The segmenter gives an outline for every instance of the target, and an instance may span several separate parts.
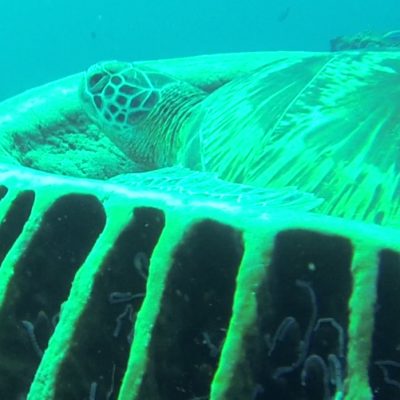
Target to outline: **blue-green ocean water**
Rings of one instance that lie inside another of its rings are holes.
[[[211,53],[274,50],[328,50],[330,38],[340,35],[348,35],[367,30],[381,32],[400,28],[400,0],[286,0],[277,1],[259,0],[203,0],[199,1],[187,0],[40,0],[0,0],[0,47],[1,51],[0,78],[0,100],[29,88],[84,69],[96,61],[108,59],[137,60],[176,57]]]

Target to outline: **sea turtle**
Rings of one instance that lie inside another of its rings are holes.
[[[389,225],[398,225],[400,182],[398,156],[400,144],[400,55],[394,52],[347,52],[349,53],[322,54],[318,57],[289,58],[262,66],[229,82],[210,93],[182,80],[139,64],[114,61],[96,64],[87,71],[81,84],[80,95],[84,109],[91,118],[128,156],[147,170],[179,165],[196,170],[216,172],[223,180],[242,183],[258,187],[280,187],[295,186],[325,199],[319,210],[325,213]]]

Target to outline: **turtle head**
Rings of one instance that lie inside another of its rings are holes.
[[[80,96],[83,101],[85,109],[93,120],[101,126],[113,128],[118,130],[132,128],[142,120],[149,114],[160,98],[160,92],[165,85],[175,81],[173,78],[141,66],[130,63],[114,61],[95,64],[86,71],[80,90]]]
[[[173,78],[133,63],[110,61],[95,64],[87,70],[82,80],[79,93],[84,109],[96,125],[106,134],[123,150],[128,146],[135,146],[134,141],[147,141],[150,139],[143,137],[146,133],[145,122],[160,100],[162,88],[177,81]]]
[[[138,64],[114,61],[94,64],[85,74],[80,87],[80,96],[84,109],[96,125],[129,157],[134,161],[150,169],[173,165],[179,146],[178,138],[183,124],[188,118],[195,104],[202,100],[205,96],[203,91],[173,77]]]

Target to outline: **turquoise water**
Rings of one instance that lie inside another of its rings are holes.
[[[171,0],[167,1],[157,0],[138,1],[132,0],[86,0],[24,0],[15,2],[0,0],[0,46],[2,53],[1,61],[0,100],[33,86],[82,70],[96,61],[107,59],[140,60],[184,56],[211,53],[268,50],[328,50],[330,38],[369,30],[381,32],[399,28],[400,10],[397,0],[286,0],[278,1],[258,0],[246,1],[224,0]]]

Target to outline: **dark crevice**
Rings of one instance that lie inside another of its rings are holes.
[[[131,345],[134,335],[133,327],[145,294],[149,259],[158,240],[164,225],[164,216],[161,211],[151,208],[140,208],[134,210],[132,220],[116,241],[104,262],[99,273],[96,277],[90,299],[76,327],[73,340],[74,345],[71,351],[64,360],[57,379],[55,399],[64,400],[77,400],[88,399],[91,390],[96,392],[96,399],[104,399],[111,400],[117,398],[122,379],[124,375]]]
[[[8,188],[6,186],[2,185],[0,185],[0,200],[2,200],[8,192]]]
[[[16,399],[27,392],[43,352],[58,320],[58,315],[61,305],[67,298],[74,275],[88,254],[105,224],[105,214],[102,206],[94,196],[71,194],[58,199],[44,215],[40,227],[25,251],[16,262],[13,276],[7,289],[6,298],[0,311],[0,377],[0,398]]]
[[[372,345],[372,349],[369,372],[370,383],[374,394],[374,400],[390,400],[400,398],[400,350],[399,346],[400,328],[400,254],[388,250],[380,252],[379,274],[377,285],[377,300],[375,310],[375,321]]]
[[[208,220],[195,225],[186,236],[175,253],[173,263],[167,281],[159,317],[155,327],[150,346],[150,356],[151,364],[145,375],[139,398],[156,398],[168,400],[176,400],[209,397],[211,382],[215,372],[231,315],[236,278],[243,251],[242,235],[230,227]]]
[[[22,231],[23,228],[30,215],[34,201],[35,195],[33,191],[26,191],[20,193],[13,202],[6,215],[0,225],[0,264],[2,263],[8,252]]]
[[[258,293],[258,334],[249,341],[249,358],[252,371],[251,387],[247,389],[257,400],[274,398],[284,400],[319,400],[333,398],[335,391],[343,391],[346,368],[346,354],[347,332],[349,320],[348,303],[352,288],[351,264],[352,250],[351,242],[344,238],[299,230],[284,231],[277,235],[271,265],[267,266],[267,275]]]

